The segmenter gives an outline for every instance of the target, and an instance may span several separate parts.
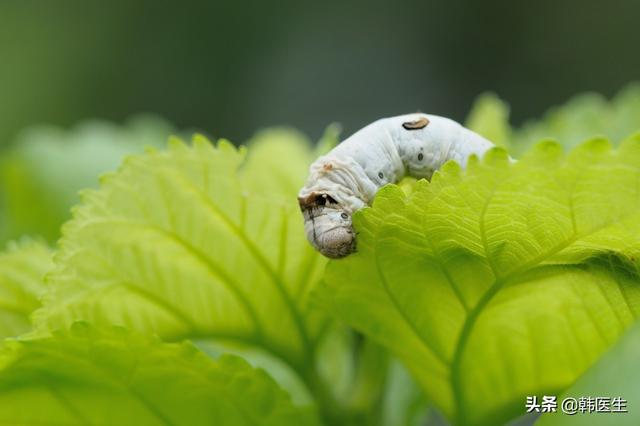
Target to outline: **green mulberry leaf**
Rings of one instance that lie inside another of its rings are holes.
[[[40,298],[45,291],[43,279],[46,272],[52,267],[51,254],[47,246],[43,243],[25,240],[20,242],[10,244],[7,251],[0,253],[0,338],[16,336],[26,332],[31,329],[30,316],[33,311],[40,307]]]
[[[190,344],[166,344],[130,333],[122,329],[99,330],[82,323],[76,323],[69,332],[56,332],[53,336],[40,339],[8,341],[0,357],[0,424],[54,424],[77,425],[101,424],[124,425],[284,425],[319,424],[312,409],[292,405],[289,396],[265,373],[250,366],[239,357],[225,356],[213,361]]]
[[[640,280],[637,267],[640,243],[640,137],[635,137],[614,151],[606,140],[596,139],[584,144],[564,156],[558,143],[541,143],[518,163],[511,163],[503,150],[493,149],[481,162],[472,160],[465,172],[451,161],[429,182],[419,181],[410,197],[395,186],[385,187],[377,196],[373,207],[359,212],[355,218],[359,252],[345,259],[330,262],[318,300],[328,311],[387,347],[403,361],[421,385],[427,397],[457,424],[497,424],[522,413],[524,396],[548,392],[557,393],[567,388],[619,337],[640,312]]]
[[[256,143],[247,160],[245,148],[237,149],[223,140],[215,147],[203,137],[195,137],[192,147],[174,139],[167,150],[151,150],[143,155],[129,157],[118,172],[104,177],[100,189],[86,192],[71,221],[65,226],[54,270],[49,277],[51,292],[37,317],[41,328],[57,329],[83,319],[97,325],[124,325],[137,331],[156,333],[165,339],[208,338],[253,344],[268,350],[300,370],[311,368],[314,348],[326,322],[319,312],[307,309],[310,292],[319,280],[324,267],[324,260],[306,241],[295,194],[305,178],[310,152],[294,147],[301,141],[290,135]],[[301,163],[294,174],[277,156],[291,148],[287,162]]]

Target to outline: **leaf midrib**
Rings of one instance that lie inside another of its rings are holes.
[[[262,330],[262,324],[248,298],[239,290],[239,286],[235,286],[227,273],[222,276],[218,276],[224,284],[231,288],[231,293],[238,297],[240,302],[244,301],[249,314],[255,323],[256,332],[249,335],[241,335],[237,333],[225,334],[218,332],[202,332],[194,321],[177,307],[132,283],[119,279],[119,284],[167,312],[179,321],[189,327],[188,333],[182,333],[173,336],[167,335],[163,337],[171,341],[200,338],[227,339],[250,345],[261,347],[295,368],[300,368],[300,363],[291,357],[290,350],[268,340]],[[109,219],[91,220],[91,224],[100,225],[98,224],[129,226],[138,227],[155,231],[173,240],[182,241],[180,237],[173,233],[156,226],[145,223],[122,220]],[[68,299],[62,304],[58,303],[54,306],[59,309],[71,305],[77,298]],[[205,255],[198,259],[206,263],[205,267],[210,263]],[[105,267],[111,267],[110,263],[106,262]],[[88,287],[90,292],[94,287]],[[238,292],[232,291],[237,288]],[[119,272],[114,269],[114,273]],[[216,275],[214,270],[212,275]]]
[[[574,234],[568,239],[552,248],[552,249],[504,275],[497,278],[487,291],[483,295],[466,318],[457,343],[451,367],[452,386],[458,419],[459,424],[464,424],[464,412],[462,389],[461,362],[468,339],[479,315],[490,301],[504,286],[508,282],[515,277],[528,271],[537,266],[556,254],[569,247],[577,241],[594,234],[617,223],[639,214],[638,210],[618,219],[614,222],[607,222],[587,232],[580,234]],[[574,215],[573,210],[569,214]],[[484,255],[488,256],[488,252]]]
[[[492,198],[497,191],[499,183],[494,181],[488,197],[482,208],[479,221],[481,241],[485,252],[485,256],[496,278],[489,288],[481,297],[478,302],[467,314],[455,348],[454,356],[451,363],[445,360],[445,364],[451,364],[451,381],[458,422],[463,425],[465,417],[462,394],[461,362],[467,342],[478,317],[484,308],[509,280],[533,268],[563,250],[567,248],[577,241],[639,214],[638,209],[613,221],[604,223],[586,232],[580,234],[575,231],[577,226],[573,202],[573,198],[569,196],[569,213],[571,220],[573,233],[570,238],[558,244],[548,251],[540,255],[502,276],[498,276],[497,270],[491,259],[488,242],[484,227],[484,219]],[[387,285],[379,265],[376,252],[376,266],[385,291],[395,308],[425,347],[437,356],[437,353],[423,337],[412,321],[402,311]],[[454,286],[453,291],[458,295]],[[450,280],[449,285],[453,284]],[[466,201],[465,197],[461,198]]]
[[[308,361],[314,359],[314,352],[310,338],[301,315],[287,291],[284,283],[266,259],[263,254],[247,236],[243,230],[237,227],[229,217],[208,197],[192,182],[179,173],[172,173],[186,186],[194,192],[206,207],[222,220],[225,225],[232,231],[249,251],[257,262],[269,276],[277,291],[290,313],[299,335]]]

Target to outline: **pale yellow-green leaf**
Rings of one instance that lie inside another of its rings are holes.
[[[73,220],[66,225],[56,259],[56,268],[49,278],[51,292],[38,316],[41,329],[64,327],[77,320],[87,320],[95,324],[122,324],[137,330],[158,334],[165,339],[203,338],[224,339],[257,345],[270,351],[301,370],[307,369],[325,320],[318,312],[307,309],[309,292],[317,285],[325,262],[306,241],[296,197],[297,188],[303,183],[310,154],[291,133],[275,132],[264,140],[254,143],[249,154],[223,140],[215,148],[204,137],[196,136],[192,147],[174,139],[168,149],[128,158],[118,172],[104,177],[100,190],[85,192],[81,205],[75,210]]]
[[[499,424],[522,413],[524,396],[546,392],[558,393],[567,388],[608,348],[640,313],[640,280],[637,267],[640,251],[640,137],[635,137],[614,151],[606,140],[594,139],[564,156],[558,143],[541,143],[518,163],[510,163],[504,150],[492,150],[482,162],[472,159],[466,172],[450,162],[430,182],[419,181],[409,197],[396,186],[385,187],[377,196],[373,207],[356,214],[355,225],[358,236],[358,253],[345,259],[330,262],[318,300],[329,312],[386,346],[402,360],[421,385],[427,397],[456,424]]]
[[[16,336],[30,330],[31,326],[30,316],[33,311],[40,307],[40,298],[45,291],[43,278],[45,274],[52,266],[50,250],[43,242],[24,240],[8,244],[8,249],[0,254],[0,338]]]
[[[284,425],[319,424],[314,411],[309,407],[299,407],[292,404],[288,395],[264,372],[253,368],[240,358],[226,355],[214,361],[188,343],[168,344],[120,329],[101,330],[76,322],[68,332],[56,332],[52,336],[33,340],[17,340],[8,342],[0,355],[0,425],[120,425],[124,426],[179,425]]]

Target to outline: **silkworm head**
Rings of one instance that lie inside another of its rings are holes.
[[[305,224],[305,230],[307,238],[312,245],[325,256],[331,258],[342,258],[352,253],[355,248],[355,237],[352,226],[351,214],[344,209],[332,198],[326,194],[318,194],[311,203],[305,204],[301,203],[301,208],[304,216]]]

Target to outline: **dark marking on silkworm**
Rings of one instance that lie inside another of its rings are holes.
[[[324,194],[324,198],[331,204],[338,204],[338,203],[334,198],[327,194]]]
[[[315,225],[315,218],[312,214],[312,212],[310,212],[310,216],[312,224],[313,234],[313,242],[317,242],[316,228]]]
[[[379,172],[378,175],[379,178],[382,179],[384,178],[384,176],[383,172]]]
[[[419,153],[418,156],[418,160],[421,161],[423,160],[424,156],[422,153]]]
[[[314,206],[324,206],[327,204],[338,204],[338,203],[334,198],[327,194],[323,193],[321,194],[315,194],[315,198],[313,200],[311,205]]]
[[[312,209],[319,206],[324,206],[328,204],[333,204],[337,205],[339,204],[337,200],[331,196],[325,193],[320,193],[314,192],[304,197],[298,197],[299,206],[302,212]]]
[[[411,121],[402,123],[403,128],[407,130],[417,130],[421,129],[425,127],[429,124],[429,120],[425,117],[422,117],[418,119],[413,121]]]

